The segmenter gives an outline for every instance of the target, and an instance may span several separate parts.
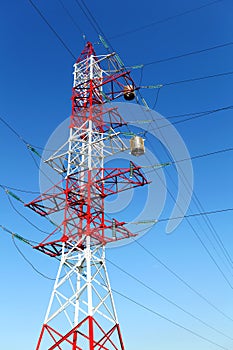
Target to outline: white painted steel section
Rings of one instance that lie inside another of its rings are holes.
[[[73,251],[62,255],[59,268],[51,297],[45,319],[45,324],[53,322],[59,314],[64,316],[62,319],[64,323],[66,319],[67,328],[76,326],[81,318],[88,315],[92,316],[99,315],[112,324],[118,323],[114,302],[105,263],[105,248],[101,245],[95,248],[91,248],[87,238],[86,247],[83,251],[76,246]]]

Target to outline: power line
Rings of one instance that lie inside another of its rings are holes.
[[[7,126],[22,142],[27,145],[29,144],[25,141],[25,140],[12,126],[4,119],[0,116],[0,118],[1,122]]]
[[[154,104],[152,108],[154,110],[157,106],[158,102],[159,94],[161,90],[161,88],[158,88],[157,91]]]
[[[34,151],[35,151],[31,145],[26,141],[22,135],[20,135],[18,131],[11,125],[2,117],[0,115],[0,121],[16,135],[18,139],[24,143],[27,147],[29,150]]]
[[[104,33],[102,29],[92,13],[88,7],[83,0],[75,0],[75,1],[82,11],[92,26],[99,38],[100,38],[100,35],[103,36],[107,43],[107,46],[104,45],[108,52],[109,52],[110,48],[113,51],[115,51],[112,46],[107,37]]]
[[[148,254],[158,263],[164,268],[178,280],[186,287],[203,300],[216,311],[229,320],[233,322],[233,319],[220,309],[208,299],[193,287],[187,282],[177,273],[173,270],[166,264],[153,253],[143,245],[136,239],[132,238],[135,243],[137,244]]]
[[[8,189],[13,189],[17,191],[29,193],[35,193],[35,192],[18,189],[12,187],[8,187],[1,184],[0,185],[0,186],[5,192],[11,205],[15,212],[19,215],[26,221],[31,225],[38,230],[43,233],[50,234],[49,232],[41,230],[39,227],[34,224],[26,217],[20,212],[17,210],[10,198],[10,196],[25,205],[25,202],[17,195]],[[60,230],[60,227],[53,221],[48,217],[46,216],[44,216],[45,219],[55,226]]]
[[[223,208],[225,209],[221,209],[210,211],[200,212],[198,213],[190,214],[182,216],[174,217],[170,218],[166,218],[158,219],[157,223],[158,222],[164,222],[172,220],[174,220],[182,218],[186,218],[200,216],[210,215],[219,213],[223,213],[231,211],[233,211],[233,208]]]
[[[198,50],[189,52],[182,54],[161,59],[152,61],[147,63],[143,64],[143,68],[144,67],[155,64],[161,63],[178,59],[202,53],[214,50],[221,48],[226,47],[233,45],[233,42],[228,42],[223,44],[217,45],[203,49]]]
[[[49,181],[52,185],[56,185],[46,173],[41,169],[36,160],[33,154],[33,153],[39,157],[39,158],[43,160],[42,156],[38,153],[34,147],[25,140],[16,130],[16,129],[11,126],[6,120],[1,117],[0,116],[0,121],[1,121],[16,135],[19,139],[21,141],[25,144],[29,153],[32,158],[34,163],[39,170]],[[35,148],[40,148],[41,147],[37,147]]]
[[[149,307],[145,306],[145,305],[140,303],[124,294],[112,288],[112,291],[124,298],[128,300],[142,308],[159,317],[180,328],[211,344],[216,346],[225,350],[230,350],[230,349],[223,346],[196,332],[187,327],[186,327],[179,323],[161,314],[154,310]]]
[[[165,117],[167,118],[160,118],[162,117],[157,118],[142,120],[134,120],[128,121],[128,124],[137,122],[138,124],[143,123],[143,124],[147,123],[151,123],[155,121],[156,120],[160,121],[164,121],[164,119],[175,119],[189,116],[193,116],[206,115],[219,112],[228,110],[233,108],[233,105],[227,105],[229,106],[225,106],[209,110],[200,111],[196,112],[187,112],[185,113],[168,116]],[[34,147],[39,148],[41,147],[34,146]],[[158,90],[160,89],[159,87]],[[43,149],[42,147],[41,149]]]
[[[119,270],[135,281],[140,284],[144,287],[160,297],[164,300],[170,304],[174,306],[191,317],[203,324],[207,327],[224,336],[228,338],[229,339],[233,340],[233,338],[224,333],[225,332],[220,331],[206,322],[201,319],[177,304],[171,300],[155,290],[156,289],[152,288],[148,285],[133,275],[128,272],[118,265],[108,259],[106,259],[107,261]]]
[[[163,84],[163,86],[167,86],[179,84],[202,80],[207,79],[218,77],[232,75],[233,73],[233,71],[229,71],[229,72],[218,73],[216,74],[205,76],[194,78],[187,79],[183,80],[170,82]]]
[[[8,189],[20,192],[32,194],[40,194],[40,192],[38,191],[33,191],[22,189],[17,188],[9,186],[2,184],[0,184],[0,188],[1,187],[4,189]]]
[[[92,14],[91,12],[85,3],[81,0],[75,0],[76,3],[79,7],[88,20],[91,25],[98,36],[101,34],[103,34],[103,32],[101,28],[95,18]]]
[[[26,258],[26,257],[20,249],[16,243],[14,238],[14,234],[12,234],[12,240],[14,245],[18,252],[23,258],[32,268],[36,273],[40,275],[44,278],[46,279],[55,281],[55,278],[51,278],[41,272],[32,264],[30,260]]]
[[[24,243],[32,247],[35,245],[37,245],[40,243],[30,240],[29,240],[18,234],[10,230],[4,226],[0,224],[0,228],[4,231],[10,234],[11,236],[16,249],[26,262],[32,267],[34,271],[44,278],[51,280],[55,280],[55,278],[51,278],[44,274],[35,267],[31,262],[25,255],[16,243],[15,240],[15,238]],[[58,256],[53,258],[59,260]],[[63,276],[58,279],[65,277]]]
[[[0,224],[0,228],[11,235],[13,243],[16,249],[23,259],[31,266],[34,271],[44,278],[51,280],[56,280],[53,278],[51,278],[44,274],[39,271],[23,253],[16,243],[15,241],[15,237],[16,238],[29,245],[33,248],[33,244],[38,243],[30,240],[28,240],[21,236],[13,232],[5,227],[1,225]]]
[[[225,76],[232,75],[233,73],[233,71],[227,71],[229,72],[218,73],[210,75],[200,77],[196,77],[182,80],[169,82],[161,84],[151,85],[139,86],[140,89],[160,89],[166,86],[168,86],[180,84],[203,80],[208,79]]]
[[[10,197],[12,197],[16,200],[20,202],[24,205],[25,205],[25,202],[17,195],[11,191],[10,192],[9,187],[7,188],[0,184],[0,187],[4,190],[6,195],[13,210],[26,221],[32,226],[38,230],[39,231],[48,235],[51,233],[40,229],[37,225],[33,224],[31,220],[30,220],[19,211],[17,210],[12,201]],[[45,216],[45,219],[55,226],[58,227],[58,225],[50,219],[49,218]],[[33,192],[29,191],[27,192],[31,193]]]
[[[42,233],[49,235],[51,233],[46,231],[45,231],[41,229],[25,216],[19,211],[17,210],[12,201],[8,193],[6,192],[8,200],[13,210],[28,223],[33,227]]]
[[[164,23],[176,18],[186,15],[212,5],[224,1],[222,0],[217,0],[215,1],[214,1],[207,3],[204,5],[190,9],[175,15],[171,16],[165,18],[140,27],[127,31],[123,33],[120,33],[116,35],[110,37],[109,39],[114,39],[128,35],[139,31],[144,30],[151,27],[155,25]]]
[[[171,119],[183,117],[192,116],[201,115],[205,115],[215,113],[222,111],[228,110],[233,108],[233,105],[228,105],[230,106],[226,106],[209,110],[202,111],[189,113],[185,113],[171,116],[167,116],[166,119]],[[160,120],[161,120],[161,118],[157,119]]]
[[[184,161],[196,159],[208,156],[210,156],[218,154],[227,152],[232,151],[233,151],[233,148],[225,148],[227,149],[223,149],[215,151],[202,154],[193,156],[189,158],[185,158],[180,160],[172,161],[171,164],[174,164],[179,163]]]
[[[84,39],[86,36],[82,30],[80,26],[76,21],[72,15],[69,11],[64,4],[62,0],[58,0],[61,5],[63,9],[66,13],[74,25],[78,30],[80,34],[81,34]]]
[[[18,234],[17,234],[14,232],[5,227],[6,226],[0,225],[0,228],[4,231],[10,234],[11,235],[12,235],[16,238],[29,245],[32,247],[34,244],[38,244],[37,242],[27,239]]]
[[[233,151],[233,148],[224,148],[226,149],[222,149],[217,151],[201,154],[200,154],[196,156],[194,156],[190,158],[181,159],[174,162],[175,163],[183,162],[189,159],[196,159],[204,157],[211,156],[216,154],[223,153],[231,151]]]
[[[232,146],[231,148],[228,148],[215,151],[202,154],[178,160],[169,162],[169,165],[175,164],[186,161],[191,160],[197,159],[205,157],[228,152],[233,151],[233,150]],[[144,173],[146,174],[150,173],[154,171],[153,166],[151,166],[152,170],[149,170]]]
[[[186,114],[191,116],[187,118],[170,123],[173,125],[179,124],[194,120],[206,116],[216,113],[233,109],[233,106],[231,105],[226,107],[225,107],[214,110],[210,110],[205,112],[194,113]],[[149,125],[148,129],[142,132],[142,133],[144,136],[151,131],[165,128],[170,127],[170,124],[168,123],[165,124],[160,126],[156,126],[155,128],[150,127],[154,121],[155,122],[157,120],[164,121],[164,119],[162,118],[153,118],[152,120],[148,121]],[[185,116],[185,114],[182,114],[180,115],[168,117],[165,119],[171,119]]]
[[[233,208],[221,208],[223,209],[218,209],[210,211],[200,212],[192,214],[185,215],[168,218],[154,219],[148,220],[148,222],[152,222],[152,221],[157,224],[157,223],[162,222],[166,222],[171,220],[175,220],[185,218],[200,216],[209,215],[220,213],[224,213],[226,212],[233,211]],[[127,224],[134,224],[134,222],[130,222]],[[147,223],[147,220],[144,222]],[[142,223],[144,223],[143,220]]]
[[[66,44],[59,34],[57,32],[48,21],[41,11],[39,9],[34,3],[32,0],[28,0],[29,2],[33,7],[39,15],[47,25],[57,38],[69,54],[76,60],[76,57],[70,49]]]
[[[88,15],[87,11],[84,9],[78,0],[75,0],[76,3],[79,7],[85,16],[86,16],[94,30],[95,32],[96,30],[97,34],[100,34],[97,28],[99,27],[96,27],[96,23],[92,21]]]

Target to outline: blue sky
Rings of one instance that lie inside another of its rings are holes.
[[[74,60],[27,0],[2,2],[0,14],[0,41],[1,45],[0,86],[1,116],[31,145],[43,148],[54,129],[71,114],[70,101]],[[113,47],[127,66],[142,64],[189,52],[227,43],[232,41],[232,18],[233,4],[231,0],[224,0],[172,19],[168,18],[207,4],[209,1],[151,1],[127,1],[110,2],[104,0],[100,2],[86,2]],[[43,322],[53,283],[37,274],[25,261],[15,248],[10,235],[1,230],[0,239],[1,288],[1,327],[0,348],[6,350],[17,348],[27,350],[34,348]],[[165,234],[166,222],[157,223],[139,242],[233,320],[232,289],[226,282],[186,221],[184,219],[180,226],[170,235]],[[180,282],[139,245],[133,243],[124,247],[108,250],[108,258],[160,293],[228,336],[232,336],[232,321],[220,314]],[[133,349],[215,350],[221,348],[203,340],[136,305],[116,294],[115,299],[126,348]],[[164,118],[182,114],[217,109],[232,105],[232,75],[192,82],[165,86],[160,91],[156,109]],[[145,66],[143,70],[142,85],[161,84],[232,71],[233,46],[229,46],[171,61]],[[206,211],[232,207],[233,187],[232,182],[233,164],[231,151],[193,160],[195,193]],[[232,349],[233,341],[194,320],[109,264],[110,277],[113,288],[151,309],[228,349]],[[227,110],[174,125],[184,141],[191,156],[207,153],[232,147],[232,110]],[[39,191],[38,169],[24,143],[1,122],[0,148],[2,164],[0,184],[30,191]],[[77,58],[84,46],[84,40],[58,0],[41,1],[34,2]],[[1,206],[0,224],[32,240],[39,241],[45,237],[17,214],[10,204],[2,189],[0,199]],[[232,211],[208,216],[231,257],[233,253],[232,223]],[[58,265],[45,256],[18,242],[19,247],[27,258],[39,271],[51,277],[55,277]],[[189,220],[232,284],[232,270],[224,265],[209,241],[213,242],[210,230],[201,216]],[[74,0],[66,0],[65,5],[88,40],[97,43],[99,38]],[[45,231],[51,231],[49,224],[12,199],[17,210]],[[173,167],[164,170],[168,189],[175,197],[177,193],[177,176]],[[156,142],[151,150],[161,162],[168,161],[166,151]],[[174,205],[168,193],[161,218],[168,218]],[[154,105],[156,90],[146,90],[141,91],[150,107]],[[27,202],[37,195],[17,192]],[[198,209],[192,199],[188,213],[197,213]],[[107,53],[102,45],[95,44],[97,54]],[[141,71],[132,72],[137,85]],[[169,178],[174,177],[176,186]],[[149,24],[147,28],[139,29]],[[170,121],[183,120],[179,118]]]

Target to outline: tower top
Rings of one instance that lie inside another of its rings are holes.
[[[92,55],[96,55],[93,47],[92,43],[88,41],[85,45],[85,46],[77,60],[76,63],[78,63],[82,61],[88,57],[90,57]]]

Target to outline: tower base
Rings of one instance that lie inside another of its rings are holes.
[[[46,341],[50,340],[50,345],[45,348],[49,350],[57,349],[61,350],[65,349],[76,350],[124,350],[124,347],[119,325],[120,324],[115,324],[112,328],[105,332],[96,320],[92,316],[88,316],[67,333],[64,336],[47,324],[43,325],[36,349],[37,350],[45,350],[43,343],[45,337],[47,338]]]

